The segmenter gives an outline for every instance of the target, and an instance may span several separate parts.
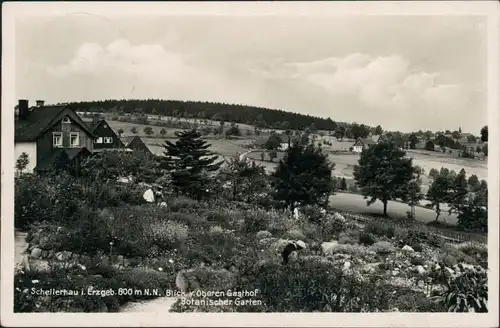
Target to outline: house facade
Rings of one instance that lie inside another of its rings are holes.
[[[134,136],[132,137],[127,137],[121,139],[123,139],[123,143],[125,143],[125,148],[130,149],[134,151],[139,151],[147,153],[152,155],[153,154],[151,151],[139,136]]]
[[[376,142],[371,138],[360,138],[356,140],[356,141],[352,146],[352,151],[356,153],[360,153],[366,148],[376,144]]]
[[[93,153],[98,152],[109,149],[125,148],[125,146],[118,136],[105,120],[98,120],[88,124],[90,130],[94,133],[95,137],[93,141]]]
[[[66,105],[54,106],[45,106],[42,101],[37,101],[37,106],[29,107],[29,100],[20,100],[15,118],[15,151],[16,161],[23,152],[27,154],[29,163],[26,172],[42,171],[53,167],[59,159],[66,159],[72,165],[79,165],[81,158],[86,156],[92,152],[93,146],[93,133],[78,115],[75,111]]]

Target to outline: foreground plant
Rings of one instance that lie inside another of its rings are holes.
[[[461,275],[456,277],[447,283],[447,289],[440,295],[433,297],[433,300],[446,306],[449,312],[475,312],[484,313],[488,312],[487,302],[488,298],[487,273],[482,271],[470,270]]]

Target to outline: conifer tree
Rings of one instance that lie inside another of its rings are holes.
[[[193,129],[192,130],[176,132],[175,134],[179,139],[174,143],[167,140],[163,146],[165,149],[164,153],[165,157],[159,159],[161,168],[170,172],[172,177],[172,184],[174,191],[196,199],[200,199],[207,196],[211,191],[206,189],[210,184],[211,180],[210,173],[218,170],[222,162],[216,162],[217,157],[208,149],[211,145],[201,138],[201,133]]]

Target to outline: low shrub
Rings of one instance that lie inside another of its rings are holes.
[[[372,221],[367,224],[366,224],[364,228],[364,232],[372,234],[376,236],[383,236],[388,238],[392,238],[396,236],[396,230],[395,226],[390,224]]]
[[[425,259],[423,257],[419,256],[411,256],[410,258],[410,262],[411,264],[416,266],[419,265],[424,265],[425,263]]]
[[[149,227],[149,231],[148,236],[152,244],[156,245],[161,249],[168,249],[177,248],[187,240],[189,233],[188,225],[174,221],[163,221],[152,223]]]
[[[386,241],[379,241],[369,247],[369,251],[370,250],[380,255],[393,253],[396,249],[395,248],[392,244]]]
[[[310,221],[313,222],[317,223],[321,222],[324,218],[325,216],[326,215],[322,213],[322,208],[318,207],[320,206],[306,205],[308,206],[303,206],[300,210],[301,214]]]
[[[244,215],[244,221],[245,219],[244,228],[244,232],[255,233],[261,230],[267,230],[271,221],[273,220],[273,214],[264,210],[260,209],[254,209],[247,211]]]
[[[191,228],[205,228],[209,226],[209,224],[207,220],[200,216],[196,214],[180,212],[174,212],[169,214],[169,219],[184,224],[190,227]]]
[[[375,237],[369,233],[363,232],[362,231],[359,235],[359,243],[366,246],[370,246],[374,244],[376,241]]]
[[[263,239],[272,238],[272,233],[266,230],[261,230],[263,231],[259,231],[256,235],[256,237],[258,240]]]
[[[302,231],[297,229],[293,229],[295,230],[291,230],[287,231],[283,237],[283,238],[293,240],[305,240],[306,238],[306,237]]]
[[[195,209],[199,209],[201,205],[199,202],[193,199],[181,196],[180,196],[169,199],[167,202],[168,208],[169,208],[174,212],[180,212],[191,211]]]
[[[349,225],[345,221],[338,218],[333,215],[327,215],[320,223],[320,228],[322,235],[322,240],[329,240],[335,237],[338,237],[339,234],[347,229]]]
[[[440,256],[439,256],[442,261],[448,257],[449,257],[449,262],[451,263],[455,263],[452,265],[463,262],[474,265],[478,265],[478,262],[474,257],[470,256],[463,252],[460,248],[453,245],[446,244],[440,249],[441,251]]]
[[[446,312],[446,308],[428,298],[424,293],[420,292],[407,288],[398,288],[395,292],[391,297],[391,308],[397,308],[401,312]]]
[[[225,227],[229,226],[232,220],[231,214],[228,212],[224,210],[217,210],[213,211],[207,211],[204,215],[205,219],[209,222],[220,225]]]
[[[172,271],[161,272],[145,268],[131,268],[120,273],[117,278],[122,284],[121,288],[128,288],[134,290],[147,290],[151,291],[150,295],[128,295],[133,299],[147,299],[156,297],[152,292],[154,289],[162,293],[166,290],[175,290],[175,279],[176,273]],[[167,265],[163,270],[168,270]]]
[[[440,254],[438,258],[439,263],[441,263],[448,267],[452,267],[458,263],[457,259],[452,255],[450,254]]]
[[[329,248],[329,249],[326,255],[341,254],[348,254],[356,257],[361,257],[366,254],[367,250],[364,246],[359,245],[341,244],[336,244]]]
[[[466,243],[458,245],[457,244],[457,249],[463,253],[477,260],[478,264],[484,267],[487,267],[488,259],[488,249],[486,245],[477,243]]]

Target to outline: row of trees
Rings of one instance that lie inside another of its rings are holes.
[[[245,105],[210,102],[180,101],[169,100],[150,99],[146,100],[112,100],[68,103],[75,111],[94,112],[139,113],[187,118],[191,118],[210,119],[220,121],[228,121],[253,125],[262,128],[289,129],[298,129],[302,130],[313,125],[316,129],[336,131],[337,124],[333,120],[279,110]]]
[[[367,204],[371,204],[378,200],[384,204],[384,215],[387,215],[387,205],[390,200],[401,200],[409,204],[413,208],[425,197],[430,200],[437,213],[436,221],[440,216],[442,204],[448,204],[450,213],[457,214],[459,227],[466,229],[476,229],[487,230],[487,199],[488,189],[486,180],[480,181],[474,174],[467,180],[464,168],[457,174],[444,168],[439,173],[435,170],[431,170],[430,175],[434,179],[426,195],[422,192],[421,187],[423,170],[417,166],[413,165],[411,158],[407,158],[405,152],[400,149],[390,142],[383,142],[366,149],[361,153],[358,165],[354,167],[354,178],[362,194],[368,199]]]

